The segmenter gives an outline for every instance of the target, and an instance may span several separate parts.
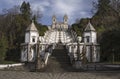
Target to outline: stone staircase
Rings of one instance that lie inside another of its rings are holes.
[[[75,70],[73,69],[71,64],[70,61],[67,50],[64,48],[66,47],[61,44],[58,44],[56,48],[54,49],[52,54],[49,58],[47,68],[46,66],[45,72],[71,72]]]
[[[52,73],[67,72],[76,72],[76,69],[73,68],[71,62],[70,64],[70,59],[68,55],[68,53],[64,45],[61,44],[61,42],[59,42],[60,44],[59,43],[53,51],[50,57],[49,57],[47,66],[44,66],[46,67],[38,71],[43,72],[45,72],[48,73],[46,72],[50,73],[48,72]],[[18,71],[32,71],[30,72],[35,71],[36,71],[35,68],[35,63],[26,63],[26,65],[18,67],[10,68],[5,70],[12,70],[15,71],[13,70]]]

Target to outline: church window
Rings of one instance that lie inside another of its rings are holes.
[[[90,37],[88,36],[86,36],[86,42],[89,43],[90,41]]]
[[[35,37],[32,37],[32,42],[35,42]]]
[[[67,19],[64,20],[67,21]]]
[[[56,19],[52,20],[55,21],[55,20]]]

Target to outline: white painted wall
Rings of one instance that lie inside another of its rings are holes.
[[[29,31],[31,32],[26,32],[25,35],[25,43],[37,43],[37,40],[39,36],[38,32],[34,31]],[[32,41],[33,37],[35,37],[35,42]]]
[[[88,32],[84,32],[83,36],[84,38],[84,43],[87,43],[87,38],[85,37],[89,36],[90,38],[91,34]],[[91,42],[91,37],[90,40]]]
[[[92,43],[96,43],[97,41],[97,37],[96,32],[91,32],[91,39]]]
[[[24,49],[21,50],[21,61],[23,62],[27,61],[27,47],[24,51]]]
[[[25,35],[25,43],[30,43],[30,32],[26,32]]]
[[[16,63],[14,64],[4,64],[0,65],[0,69],[3,69],[13,67],[25,65],[22,63]]]
[[[90,59],[92,58],[92,62],[99,62],[100,61],[100,48],[99,45],[94,45],[94,49],[93,49],[93,52],[91,52],[91,46],[92,44],[89,44],[85,46],[87,48],[85,48],[86,49],[86,55],[85,56],[86,56],[86,58],[87,58],[88,62],[91,62]],[[73,55],[74,59],[76,59],[77,56],[77,53],[76,52],[77,52],[77,43],[73,43],[73,44],[67,44],[67,49],[68,49],[69,55]],[[83,53],[83,46],[84,46],[84,43],[80,43],[79,50],[80,52],[79,52],[80,54]],[[92,53],[92,57],[90,57],[91,56],[90,53]],[[81,59],[82,59],[82,56]],[[70,56],[71,57],[71,56]]]
[[[32,47],[30,50],[31,52],[28,53],[28,61],[30,62],[34,62],[35,60],[35,53],[36,53]]]
[[[45,43],[49,44],[53,43],[55,44],[59,42],[59,36],[61,36],[61,37],[60,39],[63,44],[65,44],[72,43],[70,42],[76,39],[72,37],[77,37],[75,32],[74,32],[73,36],[68,34],[68,32],[64,31],[60,31],[60,34],[59,31],[55,30],[50,30],[45,33],[45,36],[42,37],[41,35],[40,38],[38,32],[33,31],[29,32],[26,32],[25,37],[25,43],[30,43],[35,44],[37,43],[38,36],[39,38],[41,42],[41,43]],[[81,44],[79,50],[80,48],[80,53],[82,53],[82,50],[84,49],[82,49],[85,42],[86,44],[87,43],[86,36],[89,36],[90,38],[90,43],[94,43],[98,42],[96,41],[97,35],[96,37],[96,32],[92,31],[90,32],[84,32],[83,35],[84,39],[84,43],[82,43]],[[69,53],[73,53],[73,54],[76,59],[77,55],[76,53],[77,51],[77,45],[76,43],[72,45],[75,45],[73,46],[69,46],[67,47],[69,52]],[[93,62],[99,61],[99,55],[98,48],[94,48],[93,57]],[[33,49],[29,50],[32,52],[30,53],[29,54],[29,61],[34,61],[35,59],[35,53]],[[89,62],[90,60],[90,46],[86,46],[86,56],[88,60]],[[22,56],[21,60],[23,61],[27,61],[27,53],[24,52],[26,51],[22,51],[21,56],[22,54]],[[45,51],[45,47],[46,46],[42,45],[41,50],[40,50],[43,55],[44,55]],[[33,43],[32,41],[32,37],[35,37],[35,42]],[[68,27],[64,25],[65,29],[66,28]],[[56,26],[60,27],[60,25],[58,25]]]
[[[35,37],[35,42],[34,43],[38,43],[37,42],[37,40],[39,36],[38,32],[30,32],[30,43],[33,43],[32,41],[32,38]]]
[[[97,41],[96,42],[97,38],[96,32],[92,31],[90,32],[84,32],[83,35],[84,39],[84,43],[87,43],[87,38],[85,37],[89,36],[90,38],[89,37],[90,42],[88,43],[96,43]]]
[[[88,46],[86,46],[86,57],[89,62],[90,60],[90,47]]]

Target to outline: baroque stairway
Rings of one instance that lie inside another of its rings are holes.
[[[46,40],[46,43],[58,43],[60,39],[63,44],[70,43],[72,40],[73,42],[73,39],[71,35],[68,31],[66,31],[60,30],[62,31],[55,30],[51,30],[47,32],[46,33],[44,37],[44,40]]]
[[[60,44],[58,44],[55,49],[54,49],[52,54],[49,58],[47,67],[45,68],[45,72],[71,72],[75,70],[74,68],[73,70],[71,63],[70,65],[70,60],[68,54],[68,53],[64,45]]]

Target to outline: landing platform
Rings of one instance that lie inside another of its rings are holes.
[[[34,72],[24,72],[10,71],[0,71],[0,79],[120,79],[120,72],[85,72],[75,73],[77,72],[71,73],[65,73],[67,72],[63,73],[44,73],[36,72],[38,73]]]

